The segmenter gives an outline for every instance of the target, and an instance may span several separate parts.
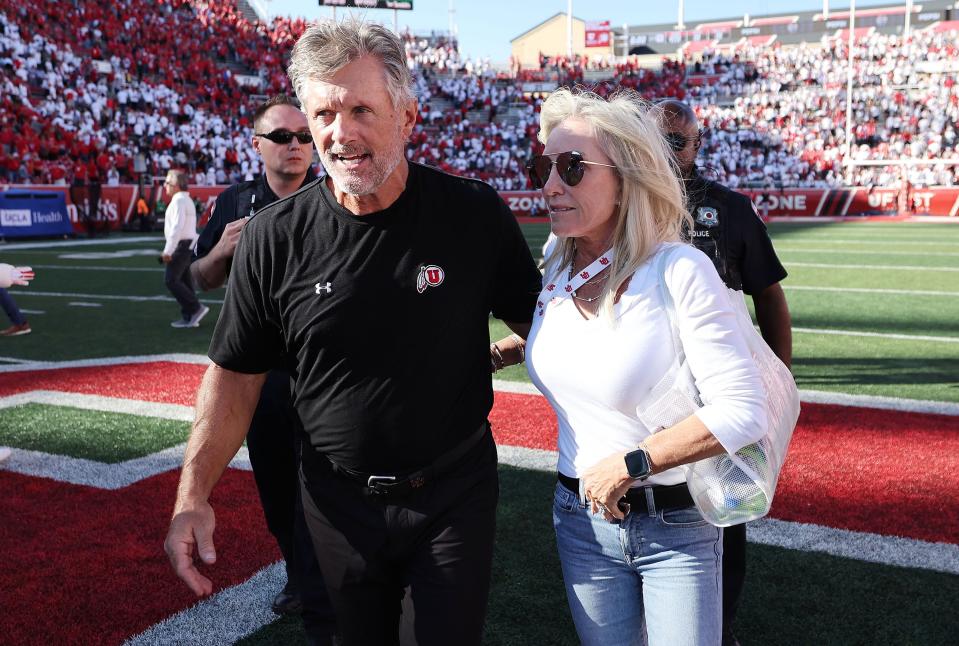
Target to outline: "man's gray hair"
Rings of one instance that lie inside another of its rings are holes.
[[[288,70],[288,75],[296,95],[303,104],[302,87],[307,80],[328,81],[343,67],[366,55],[373,55],[383,63],[387,88],[395,107],[415,98],[412,89],[412,78],[406,63],[405,49],[399,38],[384,26],[353,18],[343,21],[325,20],[311,26],[303,33],[294,46]]]
[[[170,169],[167,176],[168,181],[172,181],[180,190],[189,190],[189,177],[185,171],[176,169]]]

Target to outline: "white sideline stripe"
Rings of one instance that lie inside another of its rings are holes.
[[[959,403],[941,402],[930,400],[920,400],[858,394],[849,394],[826,391],[800,390],[800,400],[805,403],[828,404],[852,407],[874,408],[904,412],[928,413],[955,416],[959,416]],[[493,391],[509,393],[542,396],[532,383],[493,379]]]
[[[937,252],[923,251],[919,250],[914,252],[904,251],[897,251],[879,250],[875,251],[865,250],[839,249],[829,249],[796,247],[790,246],[799,243],[793,242],[786,244],[776,244],[775,248],[777,252],[810,253],[814,253],[834,255],[869,255],[888,256],[892,255],[899,256],[926,256],[949,257],[959,257],[959,252]]]
[[[142,236],[138,237],[128,237],[108,239],[92,239],[83,240],[51,241],[27,243],[10,243],[2,245],[2,251],[14,251],[24,249],[48,249],[64,247],[80,247],[104,245],[113,245],[146,242],[154,242],[159,240],[163,240],[163,236]]]
[[[11,363],[22,364],[32,364],[35,362],[32,360],[28,360],[11,357],[0,356],[0,361]],[[22,370],[26,368],[18,366],[18,369]]]
[[[924,341],[928,341],[940,343],[959,343],[959,336],[952,337],[944,336],[911,335],[887,333],[881,333],[860,331],[808,328],[793,327],[792,332],[799,333],[867,337],[902,340]]]
[[[556,451],[515,446],[497,445],[498,459],[499,463],[514,467],[538,471],[557,472],[558,456]]]
[[[36,390],[0,398],[0,409],[32,403],[63,406],[82,409],[145,416],[180,421],[192,422],[194,418],[194,408],[186,405],[146,402],[146,401],[69,392]],[[802,390],[799,395],[803,403],[827,404],[908,412],[959,416],[959,403],[943,402],[928,400],[912,400],[860,394],[848,394],[824,391]],[[494,391],[535,396],[542,396],[531,383],[493,380]]]
[[[838,292],[843,293],[885,294],[894,295],[921,296],[951,297],[959,297],[959,291],[910,290],[881,288],[863,288],[841,287],[815,286],[784,284],[781,286],[786,290]]]
[[[814,525],[766,519],[750,525],[750,541],[805,551],[817,551],[846,558],[959,574],[959,546],[835,529]],[[5,466],[12,471],[27,475],[104,489],[119,489],[154,475],[179,468],[186,444],[179,444],[157,453],[116,464],[107,464],[88,460],[14,448]],[[498,445],[500,464],[537,471],[556,472],[557,452],[550,450]],[[77,400],[84,407],[102,406],[108,411],[129,412],[144,410],[142,401],[96,396],[84,396]],[[45,391],[35,391],[3,398],[0,403],[4,407],[31,401],[44,403],[68,401],[74,394]],[[868,403],[872,405],[899,404],[894,399],[865,396],[841,396],[841,403],[852,405]],[[186,406],[156,405],[148,411],[158,417],[168,414],[184,417]],[[503,382],[496,380],[497,390],[530,394],[531,384]],[[247,449],[243,446],[229,466],[235,469],[251,470]],[[832,401],[833,394],[805,391],[803,395],[804,402],[812,398]],[[959,404],[941,407],[933,412],[959,413]],[[936,402],[923,402],[934,407],[942,406]]]
[[[219,645],[228,646],[279,618],[270,609],[272,600],[285,584],[286,578],[284,561],[279,561],[264,568],[242,583],[223,590],[189,608],[174,615],[124,642],[124,646],[153,646],[161,644],[193,645],[198,646]]]
[[[170,353],[168,354],[146,355],[138,355],[85,359],[54,362],[50,361],[34,361],[24,360],[24,365],[0,367],[0,372],[6,372],[61,369],[66,368],[100,367],[105,366],[158,362],[169,362],[202,365],[211,365],[210,359],[203,354],[181,353]],[[19,360],[14,358],[7,358],[12,361]]]
[[[183,405],[151,402],[147,401],[59,391],[35,390],[0,398],[0,409],[34,403],[39,404],[60,406],[105,412],[128,414],[180,421],[192,422],[194,418],[194,411],[193,407]]]
[[[114,266],[88,266],[66,265],[40,265],[34,264],[30,266],[34,269],[61,270],[68,270],[72,271],[77,270],[112,271],[125,272],[165,272],[163,268],[126,267]]]
[[[804,523],[784,521],[771,518],[750,522],[747,534],[749,542],[807,552],[816,552],[849,559],[879,564],[936,571],[955,575],[959,573],[959,545],[930,542],[913,539],[860,532]]]
[[[838,529],[817,525],[765,518],[750,523],[747,537],[750,542],[808,552],[817,552],[850,559],[881,564],[937,571],[952,574],[959,574],[959,545],[933,542]],[[557,452],[511,446],[497,446],[500,463],[519,468],[541,471],[556,472]]]
[[[903,240],[892,237],[888,238],[872,236],[867,239],[849,239],[827,238],[818,238],[814,240],[794,240],[789,242],[789,244],[846,244],[859,245],[881,243],[886,242],[890,245],[895,246],[947,246],[950,242],[945,242],[925,240]],[[923,252],[915,252],[918,254]]]
[[[819,268],[842,269],[854,269],[858,270],[863,269],[901,271],[928,271],[959,272],[959,267],[941,267],[906,265],[886,265],[864,264],[835,264],[825,263],[795,262],[787,261],[783,263],[788,267],[804,267]]]
[[[78,302],[75,301],[66,303],[69,306],[78,307],[97,308],[102,307],[103,303],[83,302]]]
[[[182,464],[186,444],[182,443],[149,455],[113,464],[85,459],[14,448],[11,455],[3,465],[7,470],[24,475],[50,479],[56,481],[108,490],[114,490],[126,487],[147,478],[179,468]],[[251,470],[247,448],[242,446],[229,465],[230,469]]]
[[[65,298],[74,298],[95,299],[140,302],[176,302],[172,296],[161,295],[145,296],[137,296],[102,294],[77,293],[67,292],[53,292],[29,290],[16,290],[18,295],[42,297]],[[223,299],[214,299],[200,298],[199,301],[203,303],[214,304],[223,304]]]

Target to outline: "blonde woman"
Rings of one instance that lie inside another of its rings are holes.
[[[707,523],[694,507],[680,465],[743,447],[762,436],[765,420],[762,384],[740,332],[726,290],[708,257],[680,240],[688,221],[682,190],[654,114],[637,96],[626,92],[607,101],[591,93],[559,90],[542,105],[540,137],[546,150],[527,165],[533,185],[543,190],[556,240],[545,258],[544,284],[526,349],[530,377],[556,410],[559,426],[559,478],[554,497],[554,524],[569,604],[580,640],[585,644],[718,645],[721,640],[721,578],[722,530]],[[660,289],[660,267],[673,302],[680,340],[705,405],[684,421],[665,429],[649,428],[640,421],[641,404],[674,363],[671,326]]]

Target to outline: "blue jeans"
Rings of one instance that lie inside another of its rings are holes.
[[[629,513],[622,522],[608,522],[600,515],[592,515],[575,494],[557,482],[554,498],[553,519],[568,601],[579,638],[583,645],[718,646],[721,642],[722,617],[721,565],[722,555],[722,530],[707,523],[694,507],[656,511],[651,494],[647,489],[648,512]]]
[[[0,287],[0,305],[13,325],[21,325],[26,322],[26,320],[20,311],[12,297],[6,289]]]

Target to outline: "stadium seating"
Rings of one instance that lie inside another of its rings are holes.
[[[283,69],[290,50],[307,23],[300,19],[276,18],[269,25],[246,18],[231,0],[123,0],[116,2],[33,0],[28,3],[0,0],[0,121],[1,177],[13,183],[136,182],[136,158],[142,157],[147,177],[163,174],[169,167],[188,167],[196,184],[225,184],[258,174],[261,168],[250,144],[250,115],[258,99],[290,88]],[[462,60],[455,43],[439,35],[403,35],[420,102],[420,117],[407,156],[454,173],[482,178],[502,190],[527,188],[522,165],[540,146],[536,138],[540,94],[523,89],[531,83],[588,85],[603,95],[627,86],[647,98],[676,97],[690,101],[713,134],[706,142],[702,162],[716,178],[733,186],[826,187],[843,182],[847,41],[840,35],[796,47],[770,46],[768,38],[723,43],[719,38],[690,41],[685,62],[664,60],[659,70],[644,68],[633,58],[621,61],[541,56],[539,69],[494,70],[488,61]],[[955,69],[947,64],[959,58],[955,31],[939,26],[914,34],[910,42],[869,30],[856,31],[853,143],[849,154],[860,161],[904,157],[956,159],[959,101]],[[918,186],[958,184],[957,166],[927,166],[908,171],[911,184]],[[887,186],[901,179],[896,167],[869,166],[858,169],[853,180],[862,185]]]

